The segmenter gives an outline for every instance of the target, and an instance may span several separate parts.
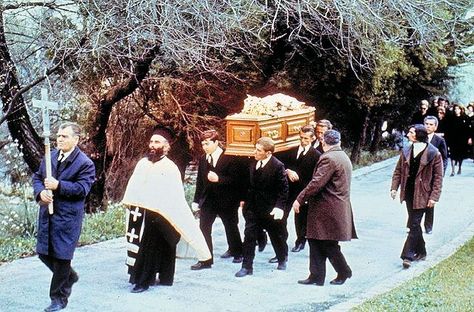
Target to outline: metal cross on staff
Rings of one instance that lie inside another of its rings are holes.
[[[58,110],[58,102],[48,101],[48,93],[47,89],[43,88],[41,90],[41,100],[32,99],[33,107],[42,108],[43,132],[45,151],[45,160],[46,174],[46,178],[51,178],[52,174],[51,163],[50,140],[50,121],[49,110]],[[54,212],[53,207],[53,203],[48,204],[48,211],[51,216]],[[47,190],[51,194],[51,190]]]

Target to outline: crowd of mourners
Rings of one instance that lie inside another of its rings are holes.
[[[463,160],[469,158],[474,158],[473,142],[474,136],[474,101],[465,106],[458,103],[451,103],[446,97],[434,97],[431,101],[423,100],[420,102],[419,109],[412,117],[411,124],[424,124],[424,119],[428,116],[433,116],[438,119],[437,134],[445,139],[448,149],[448,156],[451,161],[451,170],[450,177],[456,174],[461,174]]]

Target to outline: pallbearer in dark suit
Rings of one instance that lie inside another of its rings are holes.
[[[300,131],[300,145],[291,149],[282,155],[281,159],[285,166],[289,184],[289,195],[287,203],[288,207],[286,211],[290,212],[292,204],[298,195],[306,186],[311,180],[313,172],[321,153],[314,148],[311,144],[315,138],[314,128],[311,126],[304,126]],[[304,249],[306,241],[307,211],[307,203],[302,203],[299,212],[295,214],[295,228],[297,237],[292,252],[298,252]]]
[[[324,136],[324,134],[327,130],[331,130],[333,126],[331,122],[327,119],[323,119],[316,122],[315,133],[316,139],[312,144],[314,148],[320,152],[321,154],[324,153],[323,147],[322,144]]]
[[[353,275],[340,249],[338,241],[348,241],[357,237],[354,224],[350,198],[350,190],[352,166],[350,159],[340,147],[340,135],[338,131],[329,130],[324,133],[323,148],[324,152],[320,158],[311,181],[298,196],[292,205],[297,213],[302,203],[308,201],[308,213],[307,236],[310,249],[310,274],[307,279],[298,281],[299,284],[309,284],[324,285],[326,270],[326,258],[330,261],[337,273],[337,277],[329,283],[336,285],[340,285]]]
[[[243,261],[241,270],[234,275],[240,277],[253,274],[253,262],[255,255],[255,244],[259,230],[263,228],[267,230],[278,260],[277,270],[286,270],[286,254],[288,247],[286,241],[286,231],[283,219],[288,193],[288,184],[284,166],[279,160],[272,156],[275,145],[272,139],[266,137],[262,137],[256,141],[255,160],[250,166],[250,184],[243,210],[243,214],[246,222],[245,225],[243,251]]]
[[[221,219],[225,229],[228,245],[228,250],[220,257],[227,258],[234,257],[233,262],[238,263],[242,262],[242,243],[240,233],[238,227],[238,211],[239,203],[242,198],[242,182],[245,178],[245,169],[240,164],[237,157],[224,154],[224,150],[219,146],[218,133],[214,130],[204,131],[201,137],[201,142],[205,155],[200,158],[194,200],[192,207],[194,211],[200,210],[200,227],[212,255],[213,251],[212,240],[211,234],[213,223],[218,215]],[[205,262],[199,262],[190,267],[193,270],[197,270],[210,268],[213,263],[213,258]]]
[[[438,119],[434,116],[427,116],[424,120],[424,125],[427,131],[428,135],[428,142],[437,148],[441,155],[443,162],[443,177],[444,175],[448,164],[447,149],[447,145],[443,137],[436,134],[436,132],[438,125]],[[434,207],[426,210],[424,224],[425,231],[428,235],[432,233],[434,217]],[[409,228],[409,222],[407,227]]]

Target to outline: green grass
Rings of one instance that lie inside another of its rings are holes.
[[[356,312],[409,311],[428,311],[432,312],[457,311],[461,312],[470,311],[474,311],[474,262],[472,258],[474,254],[474,237],[453,255],[422,274],[418,277],[406,282],[393,290],[369,300],[350,311]]]
[[[3,219],[8,221],[0,225],[0,264],[18,259],[24,257],[35,255],[36,236],[35,238],[36,226],[26,231],[20,225],[24,224],[26,218],[23,207],[35,206],[34,202],[27,205],[22,205],[14,207],[7,211],[0,204],[0,216],[3,215]],[[118,204],[111,204],[106,212],[97,213],[85,216],[82,229],[79,245],[86,245],[111,239],[125,235],[125,210],[123,206]],[[27,219],[31,219],[31,214],[37,214],[29,209],[30,213]],[[13,213],[14,209],[18,210],[15,215],[20,217],[15,217]],[[23,229],[18,232],[18,228]]]
[[[357,169],[367,166],[371,165],[371,164],[385,160],[399,155],[399,151],[395,150],[380,150],[373,154],[372,154],[367,151],[362,151],[360,156],[359,163],[354,165],[354,170]]]

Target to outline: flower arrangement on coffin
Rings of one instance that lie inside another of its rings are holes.
[[[290,96],[280,93],[271,95],[261,98],[255,96],[247,95],[247,97],[244,101],[244,106],[240,114],[244,114],[256,116],[267,115],[274,116],[281,112],[290,111],[295,111],[303,109],[307,107],[304,102],[301,102]]]

